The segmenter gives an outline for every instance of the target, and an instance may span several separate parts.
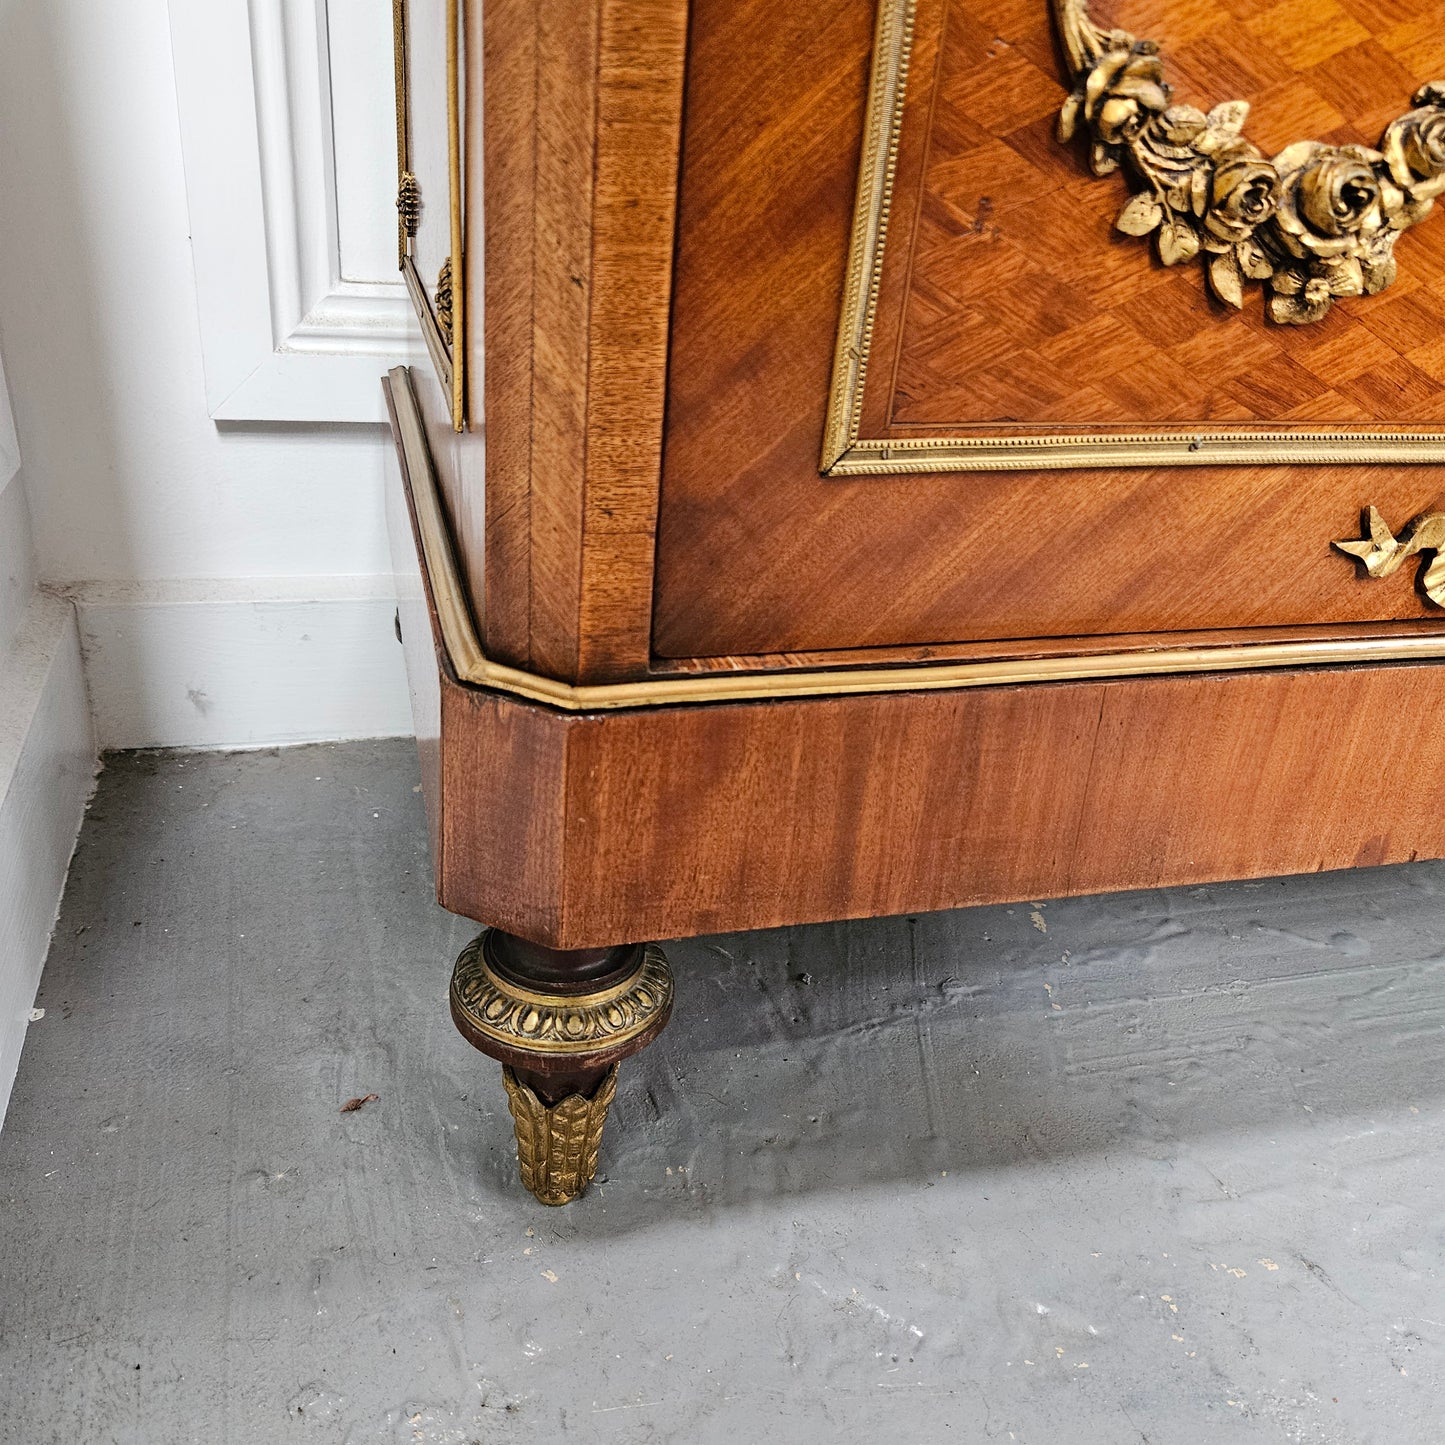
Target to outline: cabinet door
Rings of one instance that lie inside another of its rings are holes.
[[[1373,0],[1094,0],[1093,16],[1057,0],[693,0],[654,616],[654,651],[669,658],[1239,630],[1256,637],[1312,627],[1432,629],[1440,615],[1409,549],[1432,554],[1404,526],[1445,502],[1445,214],[1428,214],[1445,155],[1445,115],[1420,88],[1445,71],[1441,6]],[[1375,575],[1332,543],[1359,538],[1364,508],[1377,507]],[[1067,107],[1075,134],[1061,141],[1058,118]]]

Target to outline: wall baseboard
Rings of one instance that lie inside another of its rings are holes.
[[[5,1111],[59,906],[71,857],[94,781],[96,752],[83,675],[75,612],[66,601],[38,593],[27,608],[8,655],[0,659],[0,1120]]]
[[[76,605],[99,745],[103,750],[155,747],[234,748],[410,734],[412,725],[402,650],[394,637],[394,584],[389,576],[243,579],[77,584],[62,590]]]

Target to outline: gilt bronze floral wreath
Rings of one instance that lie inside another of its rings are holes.
[[[1207,113],[1172,102],[1157,44],[1120,30],[1103,30],[1092,21],[1085,0],[1053,0],[1055,20],[1076,81],[1059,117],[1058,138],[1067,143],[1083,124],[1091,134],[1091,166],[1096,175],[1107,175],[1123,165],[1144,186],[1126,202],[1115,225],[1134,237],[1155,234],[1159,259],[1170,267],[1203,255],[1212,291],[1225,303],[1242,308],[1244,278],[1268,284],[1268,313],[1275,322],[1301,324],[1321,320],[1336,298],[1380,292],[1395,278],[1394,243],[1401,232],[1424,219],[1445,187],[1445,82],[1430,82],[1414,94],[1413,109],[1387,126],[1379,148],[1298,141],[1269,159],[1241,134],[1250,107],[1243,101],[1225,102]]]

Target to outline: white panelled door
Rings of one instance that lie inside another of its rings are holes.
[[[395,157],[391,6],[369,0],[170,0],[171,30],[209,411],[216,420],[383,421],[379,376],[389,367],[415,360],[406,343],[409,305],[396,265]]]

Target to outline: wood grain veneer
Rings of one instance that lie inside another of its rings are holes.
[[[1242,314],[1206,297],[1201,266],[1163,267],[1143,244],[1114,230],[1114,220],[1130,192],[1124,176],[1093,177],[1081,142],[1063,147],[1053,133],[1065,92],[1047,7],[1030,0],[923,0],[920,13],[921,62],[906,107],[900,161],[906,199],[891,239],[876,337],[878,382],[866,400],[865,435],[947,434],[970,422],[969,435],[1049,422],[1053,430],[1091,423],[1108,430],[1154,423],[1426,428],[1445,423],[1445,216],[1412,231],[1399,242],[1397,282],[1375,297],[1350,299],[1317,324],[1295,327],[1267,321],[1259,287],[1249,287]],[[1095,7],[1103,22],[1158,41],[1178,102],[1208,108],[1230,98],[1249,102],[1248,136],[1270,155],[1303,138],[1373,147],[1421,84],[1445,73],[1445,48],[1423,19],[1435,13],[1429,3],[1264,6],[1249,0],[1106,0]]]
[[[1408,665],[1309,669],[653,708],[593,714],[564,712],[458,682],[447,658],[427,577],[404,590],[408,660],[417,709],[439,897],[451,909],[554,949],[602,947],[651,938],[1142,886],[1174,884],[1445,856],[1445,820],[1429,788],[1382,786],[1381,776],[1430,778],[1445,765],[1445,733],[1428,723],[1445,709],[1445,667]],[[399,573],[417,575],[404,553],[415,515],[397,504],[390,509]],[[393,484],[397,502],[409,494],[404,477]]]
[[[826,0],[790,15],[751,0],[694,0],[653,637],[662,658],[808,653],[1031,638],[1406,621],[1432,615],[1410,583],[1391,588],[1363,580],[1328,544],[1355,531],[1360,508],[1372,500],[1396,523],[1439,504],[1445,485],[1438,467],[1243,467],[821,479],[817,466],[859,154],[874,7],[869,0]],[[1069,397],[1080,402],[1072,418],[1117,427],[1195,422],[1414,425],[1436,415],[1445,273],[1445,216],[1431,218],[1400,241],[1400,280],[1380,297],[1348,300],[1316,327],[1271,326],[1254,297],[1242,316],[1206,298],[1197,266],[1165,271],[1140,242],[1111,233],[1123,182],[1088,176],[1080,155],[1052,139],[1052,113],[1062,95],[1045,4],[1013,0],[920,0],[914,68],[866,409],[868,435],[1063,425]],[[1239,2],[1215,12],[1189,0],[1127,0],[1099,14],[1164,42],[1184,99],[1254,98],[1249,132],[1268,145],[1305,137],[1377,140],[1381,116],[1406,104],[1410,82],[1445,66],[1422,7],[1327,7],[1333,29],[1290,11],[1309,43],[1288,41],[1287,14]]]
[[[472,0],[469,35],[482,34],[486,69],[480,136],[469,136],[470,175],[479,181],[475,157],[485,155],[485,245],[472,243],[473,258],[484,254],[486,418],[485,528],[478,534],[477,459],[468,452],[471,490],[452,504],[471,520],[460,532],[463,558],[481,606],[487,648],[494,657],[571,681],[604,681],[643,675],[649,651],[655,522],[662,441],[671,268],[687,15],[685,0],[608,0],[580,7],[505,0],[482,7]]]
[[[1445,740],[1437,728],[1399,728],[1400,717],[1427,717],[1445,708],[1445,669],[1405,666],[1158,679],[569,715],[442,680],[443,812],[438,891],[445,906],[555,948],[596,947],[635,940],[1109,890],[1271,875],[1445,856],[1445,821],[1428,790],[1379,787],[1381,755],[1388,747],[1392,776],[1429,777],[1445,765]]]

